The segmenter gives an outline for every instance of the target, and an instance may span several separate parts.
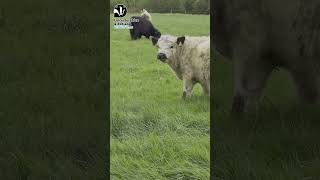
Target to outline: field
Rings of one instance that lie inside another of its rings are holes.
[[[312,180],[316,180],[320,179],[320,130],[320,117],[319,106],[298,105],[298,101],[293,83],[290,78],[288,73],[282,69],[274,71],[268,82],[267,87],[263,96],[260,109],[257,113],[249,113],[243,116],[237,115],[230,115],[230,111],[232,96],[232,64],[220,57],[215,60],[213,77],[214,85],[213,110],[212,119],[214,129],[211,131],[213,135],[214,160],[213,164],[214,168],[214,180]]]
[[[111,176],[112,180],[121,179],[130,179],[134,180],[147,179],[199,179],[204,180],[209,178],[210,145],[209,141],[210,105],[209,98],[202,95],[200,85],[196,86],[193,96],[187,100],[182,100],[182,82],[178,80],[168,66],[156,60],[156,50],[151,41],[145,38],[135,41],[130,41],[129,30],[114,30],[111,18],[111,36],[110,40],[111,50],[111,81],[110,85],[111,97]],[[152,14],[153,23],[163,34],[200,36],[201,35],[209,35],[210,31],[209,15]]]

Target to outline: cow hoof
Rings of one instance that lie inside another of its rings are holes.
[[[185,93],[187,92],[183,92],[182,97],[184,99],[186,99],[187,94]]]
[[[232,109],[232,113],[240,113],[244,112],[244,105],[245,107],[244,97],[240,96],[235,96],[233,99]]]

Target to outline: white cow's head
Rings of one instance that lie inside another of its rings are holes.
[[[157,55],[157,59],[165,63],[167,63],[171,61],[175,57],[177,50],[183,46],[185,40],[185,36],[177,37],[169,35],[163,35],[159,38],[153,37],[151,37],[153,45],[157,47],[158,49]]]

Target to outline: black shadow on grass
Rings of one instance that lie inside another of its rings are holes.
[[[48,1],[36,0],[31,2],[24,0],[17,3],[10,1],[0,1],[0,65],[0,165],[0,179],[76,179],[80,180],[95,179],[104,180],[109,178],[108,138],[109,134],[108,99],[109,88],[108,71],[109,17],[106,13],[108,6],[107,1],[93,1],[89,0],[79,1],[72,0],[68,1]]]

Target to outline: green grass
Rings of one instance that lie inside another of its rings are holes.
[[[214,66],[214,101],[212,105],[214,109],[213,116],[213,133],[214,141],[213,146],[215,151],[214,156],[215,161],[213,162],[216,180],[300,180],[308,179],[313,180],[319,180],[320,178],[320,118],[319,106],[298,105],[298,101],[293,83],[286,71],[282,70],[274,72],[269,80],[262,100],[260,110],[256,113],[249,113],[241,117],[238,115],[233,116],[229,113],[231,105],[232,95],[232,65],[223,59],[216,59]]]
[[[209,121],[209,98],[202,95],[202,91],[199,84],[195,89],[192,97],[185,101],[181,99],[182,93],[182,82],[176,78],[174,74],[168,66],[156,60],[156,50],[151,41],[145,38],[135,41],[130,41],[129,30],[113,30],[111,17],[111,36],[110,40],[111,50],[111,161],[111,179],[118,179],[146,180],[155,179],[209,179]],[[209,35],[210,29],[209,16],[202,15],[162,14],[152,14],[153,23],[163,34],[200,36],[201,35]]]

